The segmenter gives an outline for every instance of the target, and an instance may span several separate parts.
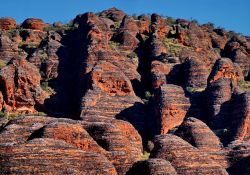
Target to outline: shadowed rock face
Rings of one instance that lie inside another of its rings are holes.
[[[13,110],[22,112],[22,111],[30,113],[35,111],[34,107],[35,105],[42,106],[47,95],[41,88],[40,85],[41,76],[35,66],[27,62],[24,58],[20,58],[15,59],[7,66],[0,71],[0,83],[3,88],[3,92],[5,95],[5,103],[4,108],[9,111]]]
[[[91,123],[89,124],[85,127],[86,129],[98,144],[102,146],[108,152],[107,156],[110,161],[112,161],[118,172],[118,174],[123,174],[127,172],[134,162],[138,161],[140,158],[142,150],[142,143],[141,138],[131,125],[130,125],[125,122],[123,122],[118,120],[110,123],[106,121],[107,122],[103,122]]]
[[[232,120],[232,134],[233,140],[244,140],[250,143],[250,91],[248,91],[246,92],[238,95],[238,96],[234,102],[234,108]]]
[[[157,133],[161,134],[165,134],[171,129],[175,127],[180,125],[183,121],[190,105],[188,98],[186,98],[183,90],[181,87],[174,85],[164,85],[162,86],[161,86],[158,92],[157,91],[154,98],[155,108],[155,116],[158,130]]]
[[[140,136],[131,124],[124,121],[111,119],[107,120],[94,122],[76,121],[68,119],[36,116],[21,118],[11,121],[6,126],[6,122],[1,120],[1,125],[5,125],[3,129],[0,132],[0,153],[2,157],[1,162],[6,162],[0,165],[2,171],[11,174],[20,171],[24,171],[23,174],[28,173],[38,173],[46,172],[45,167],[51,167],[51,173],[58,174],[65,172],[71,168],[75,171],[83,172],[93,174],[120,174],[124,174],[132,167],[133,163],[140,159],[142,152],[142,141]],[[21,166],[12,170],[11,171],[6,163],[8,157],[12,158],[14,162],[8,162],[14,166],[21,165],[21,163],[27,153],[29,155],[23,166],[30,166],[30,168],[26,170],[22,170]],[[38,161],[37,159],[45,161],[35,170],[31,168]],[[68,163],[64,168],[58,169],[66,160]],[[15,161],[15,157],[19,157],[19,159]],[[65,161],[60,161],[64,158],[65,156]],[[76,165],[72,167],[71,165]]]
[[[249,174],[250,138],[249,105],[250,71],[250,37],[215,28],[210,24],[200,25],[194,21],[166,18],[156,14],[150,15],[130,16],[114,7],[97,14],[90,12],[76,16],[71,24],[45,24],[41,19],[29,18],[19,25],[11,18],[0,18],[0,174],[47,174],[140,175],[173,175],[177,174],[206,175],[229,175]]]
[[[206,151],[219,151],[222,147],[222,146],[219,139],[218,138],[209,128],[206,124],[199,120],[195,118],[187,118],[178,129],[175,134],[176,134],[199,149]]]
[[[156,137],[154,143],[155,143],[155,147],[152,154],[152,157],[161,158],[170,161],[170,162],[176,170],[178,174],[184,174],[182,175],[188,174],[201,175],[208,174],[213,175],[211,174],[217,175],[221,174],[222,175],[226,175],[228,174],[225,169],[224,169],[219,165],[211,160],[208,156],[192,146],[191,145],[180,138],[176,136],[172,135],[163,135]]]
[[[211,128],[216,129],[220,129],[225,127],[229,125],[231,112],[232,112],[232,105],[230,100],[231,100],[233,88],[232,90],[232,84],[230,80],[228,79],[224,79],[222,78],[208,85],[207,91],[208,103],[208,110],[209,120]]]
[[[10,61],[13,57],[14,56],[18,53],[18,44],[14,42],[7,36],[1,33],[0,34],[0,56],[2,61],[3,59],[6,63]]]
[[[167,161],[163,159],[149,159],[145,161],[140,161],[134,164],[133,166],[127,174],[130,175],[136,175],[134,174],[141,175],[177,175],[177,173],[170,163],[170,162]]]

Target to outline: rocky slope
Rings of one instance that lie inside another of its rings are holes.
[[[221,28],[215,28],[211,23],[200,25],[195,21],[167,18],[155,14],[132,17],[117,9],[112,8],[97,14],[89,13],[77,15],[69,25],[58,22],[51,24],[44,23],[41,19],[29,18],[19,26],[13,18],[0,18],[0,163],[0,174],[49,174],[138,175],[250,175],[250,38]]]

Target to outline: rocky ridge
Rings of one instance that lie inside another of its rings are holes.
[[[250,146],[250,38],[221,28],[216,28],[210,23],[201,25],[194,21],[166,18],[156,14],[132,17],[114,7],[97,14],[89,13],[77,15],[70,24],[47,24],[40,19],[29,18],[19,26],[13,18],[0,18],[0,169],[0,174],[57,174],[130,175],[228,175],[249,174]]]

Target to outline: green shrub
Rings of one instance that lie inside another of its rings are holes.
[[[77,26],[73,24],[73,20],[72,20],[67,23],[59,27],[56,27],[52,25],[50,25],[44,28],[44,31],[48,32],[49,31],[53,31],[57,32],[61,31],[65,30],[63,31],[69,31],[74,30],[79,26]]]
[[[191,23],[199,24],[199,23],[196,19],[192,18],[191,19]]]
[[[0,58],[0,69],[1,69],[6,66],[8,62],[4,60],[1,60]]]
[[[232,38],[232,37],[236,35],[235,32],[231,31],[230,30],[227,34],[227,39],[229,42]]]
[[[178,56],[182,50],[185,46],[181,44],[177,43],[174,43],[174,39],[170,38],[165,38],[163,42],[163,43],[165,46],[169,51],[171,53],[175,56]]]
[[[221,53],[221,49],[219,48],[213,48],[213,50],[219,54]]]
[[[131,59],[136,58],[138,58],[137,54],[134,52],[132,52],[128,54],[127,57]]]
[[[148,91],[146,91],[145,94],[145,99],[148,100],[152,97],[152,94]]]
[[[175,19],[171,17],[167,17],[166,19],[166,23],[170,26],[176,24],[176,20]]]
[[[242,80],[240,81],[238,81],[238,85],[241,89],[246,91],[249,90],[250,90],[250,81],[246,81]]]
[[[109,41],[108,45],[109,43],[109,45],[112,49],[116,49],[120,44],[116,42],[112,41]]]
[[[0,118],[1,118],[5,117],[5,113],[1,111],[0,112]]]
[[[221,138],[222,137],[224,137],[228,135],[230,131],[228,128],[223,128],[225,129],[221,129],[213,130],[213,131],[217,136]]]
[[[198,88],[190,87],[186,87],[186,90],[191,93],[201,92],[205,90],[205,88]]]
[[[16,119],[20,117],[24,117],[26,115],[22,114],[16,112],[14,113],[10,113],[7,117],[8,120],[12,120]]]
[[[41,85],[42,89],[47,92],[49,91],[50,87],[49,88],[49,84],[46,80],[45,82],[42,82]]]
[[[144,160],[148,160],[150,156],[150,153],[146,151],[143,151],[143,153],[140,160],[143,161]]]
[[[6,33],[9,38],[12,38],[18,35],[19,33],[18,29],[10,29],[12,30],[8,30],[7,33]]]

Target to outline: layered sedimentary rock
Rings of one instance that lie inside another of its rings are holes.
[[[59,65],[59,60],[63,58],[66,59],[68,55],[67,49],[61,44],[61,40],[62,38],[59,34],[55,32],[51,32],[46,38],[42,40],[42,42],[47,44],[42,46],[44,47],[38,49],[33,53],[29,59],[30,62],[37,66],[40,71],[44,73],[43,77],[47,80],[56,79],[59,73],[58,69]]]
[[[241,68],[245,77],[249,74],[249,66],[250,64],[249,59],[250,55],[249,50],[249,42],[246,38],[241,36],[233,35],[233,36],[230,41],[226,44],[224,51],[224,53],[227,57],[231,58],[233,62],[237,63]]]
[[[239,141],[235,141],[231,143],[230,143],[227,148],[228,150],[228,156],[230,164],[230,167],[226,170],[228,171],[230,175],[235,175],[239,174],[246,175],[250,173],[249,166],[250,148],[250,144],[245,142]]]
[[[23,28],[36,30],[43,31],[43,30],[47,25],[40,19],[34,18],[31,18],[27,19],[23,22],[21,26],[23,27]]]
[[[210,75],[209,74],[208,82],[211,83],[221,78],[225,78],[229,79],[234,82],[235,81],[242,80],[243,78],[243,76],[240,68],[235,65],[230,59],[226,58],[219,58],[214,65],[213,69]]]
[[[0,173],[9,174],[69,174],[89,174],[94,175],[98,174],[115,175],[116,171],[112,164],[102,155],[78,150],[74,147],[62,141],[55,140],[51,139],[35,139],[26,143],[18,145],[12,146],[5,146],[1,145],[0,148],[1,159],[0,162]]]
[[[36,116],[28,117],[16,119],[10,122],[6,125],[7,122],[1,120],[1,124],[3,128],[0,133],[0,142],[2,146],[0,150],[0,154],[4,156],[13,156],[21,154],[25,154],[25,145],[34,140],[41,138],[40,140],[49,140],[51,144],[59,142],[66,144],[75,149],[78,153],[83,152],[89,155],[90,160],[99,157],[103,157],[101,162],[98,158],[97,163],[102,164],[103,161],[110,165],[114,165],[116,169],[113,173],[117,171],[120,174],[125,174],[135,162],[140,159],[142,152],[142,141],[140,136],[133,126],[127,122],[123,121],[105,118],[102,122],[98,121],[86,122],[67,119]],[[65,149],[58,147],[59,151],[53,153],[54,157],[63,156],[61,157],[74,156],[74,154],[70,155],[71,151],[66,155],[59,152]],[[54,150],[53,145],[48,145],[44,144],[42,148],[50,153]],[[95,167],[97,172],[101,174],[105,174],[105,167]],[[27,158],[28,165],[32,166],[33,156]],[[39,145],[33,145],[34,149],[39,152]],[[46,157],[41,156],[39,160],[47,160]],[[14,149],[11,145],[16,145],[19,149]],[[52,159],[48,161],[56,163],[57,160]],[[30,152],[30,154],[39,154],[35,152]],[[14,166],[15,166],[15,162],[9,162]],[[5,151],[9,149],[9,155]],[[31,167],[29,171],[35,171]],[[64,168],[71,168],[68,165]],[[30,151],[32,149],[26,148]],[[59,171],[55,169],[54,172]],[[3,160],[4,163],[7,160]]]
[[[18,44],[12,41],[8,36],[3,33],[0,32],[0,59],[5,61],[5,63],[9,63],[7,62],[10,61],[18,52]]]
[[[139,98],[135,96],[130,80],[119,70],[119,68],[108,62],[101,62],[95,66],[92,72],[91,78],[92,82],[92,88],[87,91],[85,96],[82,101],[82,107],[81,118],[91,116],[95,117],[100,116],[113,118],[123,110],[127,108],[131,107],[136,103],[143,102]]]
[[[26,117],[24,118],[20,118],[16,120],[14,120],[10,122],[1,130],[0,135],[1,135],[0,139],[0,143],[3,144],[18,144],[23,143],[29,139],[33,132],[41,128],[46,124],[52,121],[53,119],[54,118],[40,117]]]
[[[99,146],[90,136],[84,129],[82,125],[80,124],[75,124],[64,122],[52,122],[41,129],[40,133],[40,137],[43,138],[50,138],[64,141],[79,148],[80,149],[87,152],[92,152],[101,154],[105,155],[106,151]]]
[[[39,19],[27,19],[20,27],[11,19],[0,19],[0,117],[0,174],[117,174],[121,175],[154,174],[226,174],[225,168],[230,175],[249,174],[248,166],[250,153],[249,140],[249,82],[250,78],[249,69],[250,38],[222,29],[215,29],[211,23],[200,25],[194,21],[167,18],[154,14],[150,17],[146,15],[132,17],[117,9],[112,8],[97,14],[91,13],[80,14],[73,20],[73,24],[64,24],[56,23],[48,26]],[[156,136],[155,143],[151,142],[156,134],[165,134],[172,133],[180,136],[166,135]],[[26,116],[36,114],[54,116],[59,118],[35,116]],[[151,158],[144,161],[139,161],[149,154]]]
[[[231,128],[232,140],[244,140],[250,143],[250,91],[248,91],[242,94],[238,94],[233,104],[234,104],[234,108],[232,116],[232,124]]]
[[[151,19],[151,29],[152,33],[154,33],[156,37],[160,39],[164,39],[168,33],[170,29],[170,27],[166,25],[166,23],[164,19],[160,16],[156,14],[152,14]]]
[[[177,173],[173,167],[170,162],[163,159],[147,159],[149,160],[141,161],[140,161],[134,164],[132,168],[131,168],[127,174],[130,175],[166,175],[177,175]]]
[[[0,70],[0,81],[2,89],[4,96],[5,104],[4,108],[8,111],[30,112],[34,112],[34,106],[43,107],[44,101],[47,96],[40,86],[41,77],[36,67],[30,63],[29,63],[23,58],[20,57],[13,60],[12,63]]]
[[[211,158],[213,161],[217,163],[223,167],[227,168],[229,165],[227,157],[227,151],[223,149],[223,146],[220,140],[210,128],[203,122],[195,118],[190,117],[185,120],[175,133],[175,134],[183,139],[201,151],[207,154],[207,157]]]
[[[160,87],[162,85],[167,83],[167,76],[171,71],[174,65],[172,64],[168,64],[155,60],[156,61],[152,61],[151,65],[151,69],[152,83],[154,89],[156,89]]]
[[[138,26],[137,25],[135,21],[132,17],[126,16],[125,16],[122,22],[118,33],[116,37],[115,35],[115,40],[119,42],[121,45],[123,49],[128,50],[132,50],[136,49],[139,43],[139,41],[136,37],[139,32]]]
[[[99,122],[89,123],[85,128],[98,144],[102,146],[108,153],[107,158],[113,163],[117,170],[118,174],[123,174],[127,171],[128,171],[132,164],[140,159],[142,148],[141,138],[131,125],[125,122],[121,121],[115,121],[111,123],[109,122]]]
[[[100,14],[100,16],[105,17],[107,17],[117,22],[119,22],[123,19],[126,14],[122,11],[118,9],[114,8],[110,8],[110,9],[102,11]]]
[[[190,103],[188,98],[186,98],[183,90],[181,87],[174,85],[168,84],[166,85],[162,85],[159,90],[155,93],[154,99],[155,107],[154,106],[157,129],[157,133],[160,134],[165,134],[171,129],[175,127],[180,125],[183,121],[188,110],[190,106]]]
[[[191,174],[196,175],[203,175],[207,174],[212,175],[226,175],[228,174],[225,169],[224,169],[219,165],[210,159],[207,155],[195,148],[191,145],[185,141],[178,137],[173,135],[162,135],[156,137],[154,142],[155,146],[153,151],[151,155],[153,157],[164,159],[170,162],[177,172],[177,174],[187,175]]]
[[[11,18],[0,18],[0,30],[10,30],[16,28],[16,23],[15,19]]]
[[[186,87],[190,87],[200,89],[205,89],[207,85],[207,79],[209,75],[209,72],[205,64],[199,60],[190,58],[191,59],[187,59],[185,63],[185,68],[186,83]]]
[[[206,124],[199,120],[191,117],[192,118],[187,118],[178,129],[175,134],[176,134],[185,140],[190,143],[197,148],[208,152],[213,152],[221,150],[222,146],[222,145],[219,139],[209,128]]]
[[[233,90],[232,87],[232,83],[230,79],[226,79],[222,78],[209,84],[206,90],[207,92],[207,106],[209,119],[210,127],[214,129],[222,129],[228,127],[230,124],[230,117],[232,110],[232,104],[230,100],[231,100]]]

